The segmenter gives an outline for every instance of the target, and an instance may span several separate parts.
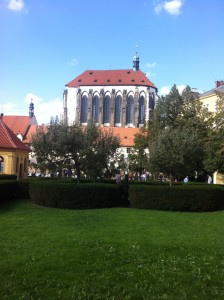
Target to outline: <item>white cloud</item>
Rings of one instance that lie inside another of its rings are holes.
[[[16,109],[17,105],[11,102],[9,102],[1,106],[1,113],[3,113],[5,115],[9,115],[11,111],[14,111]]]
[[[169,94],[170,90],[170,86],[164,86],[161,88],[160,89],[158,93],[160,96],[164,96]]]
[[[38,96],[32,93],[28,93],[25,97],[24,101],[28,104],[30,104],[31,100],[33,100],[31,101],[35,104],[33,105],[41,103],[43,100],[43,98],[41,98]]]
[[[77,66],[78,64],[78,60],[75,58],[71,60],[73,61],[70,62],[70,66]]]
[[[159,14],[163,8],[163,3],[156,3],[154,7],[154,10],[156,14]]]
[[[145,73],[148,78],[153,77],[157,76],[156,75],[156,73],[151,71],[152,70],[147,70]],[[156,66],[156,62],[152,62],[154,63],[147,63],[146,62],[145,67],[149,69],[152,69]]]
[[[183,5],[183,0],[179,0],[163,1],[157,0],[154,5],[154,10],[156,14],[158,14],[163,10],[170,14],[171,15],[177,15],[181,14],[181,9]]]
[[[156,76],[156,73],[149,71],[148,70],[145,74],[149,79]]]
[[[154,63],[146,63],[146,67],[150,68],[154,68],[156,66],[156,62],[152,62]]]
[[[183,91],[186,87],[186,85],[178,85],[177,88],[178,89],[180,94],[182,94]]]
[[[24,9],[25,5],[24,0],[9,0],[8,5],[7,4],[8,9],[16,11],[20,11]]]
[[[169,94],[171,89],[171,86],[164,86],[161,88],[160,89],[158,93],[160,96],[165,96]],[[177,88],[180,94],[181,94],[186,87],[186,85],[177,85]]]
[[[14,102],[16,101],[11,101],[5,104],[1,107],[2,112],[6,115],[10,115],[27,116],[29,115],[29,105],[31,102],[31,98],[34,105],[34,113],[36,117],[37,121],[39,125],[44,124],[42,123],[47,124],[49,123],[52,116],[54,116],[52,117],[58,116],[60,120],[63,110],[63,103],[61,99],[57,98],[52,99],[47,101],[40,97],[32,93],[28,93],[25,97],[23,103],[20,101]]]
[[[35,107],[35,115],[37,119],[39,125],[40,124],[44,123],[47,124],[50,122],[51,117],[53,117],[58,116],[60,120],[63,112],[63,104],[62,100],[58,98],[54,98],[48,102],[43,103]]]
[[[57,98],[52,99],[46,102],[44,99],[34,94],[30,93],[28,93],[25,98],[25,101],[28,105],[31,101],[31,98],[34,105],[34,113],[36,117],[38,124],[44,124],[42,123],[48,124],[50,121],[51,117],[59,116],[59,120],[63,112],[63,103],[61,99]]]

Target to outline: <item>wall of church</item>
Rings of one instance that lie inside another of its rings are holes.
[[[105,126],[126,127],[140,127],[151,118],[150,117],[156,103],[156,89],[143,86],[81,86],[77,88],[67,88],[64,93],[64,119],[68,121],[69,124],[76,123],[80,125],[87,125],[88,120],[93,119],[97,124]]]

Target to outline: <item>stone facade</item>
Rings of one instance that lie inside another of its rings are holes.
[[[64,111],[64,120],[70,124],[75,123],[79,125],[86,125],[90,119],[94,120],[97,125],[111,127],[132,127],[137,128],[143,126],[151,118],[153,110],[159,98],[157,94],[157,88],[139,68],[139,57],[137,52],[133,59],[133,69],[119,70],[88,70],[84,72],[67,84],[63,95]]]
[[[156,89],[147,87],[125,86],[126,87],[116,86],[99,87],[93,86],[85,86],[76,88],[72,91],[73,101],[70,100],[71,96],[69,93],[69,89],[65,90],[64,95],[64,118],[68,120],[69,123],[73,122],[79,125],[86,125],[89,119],[93,119],[98,125],[114,127],[141,127],[151,118],[153,109],[155,108],[157,98]],[[71,104],[69,108],[68,102]]]

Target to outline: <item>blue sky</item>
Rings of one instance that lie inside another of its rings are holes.
[[[207,91],[215,87],[215,80],[224,80],[224,37],[223,33],[224,23],[224,0],[174,0],[170,1],[152,0],[49,0],[0,0],[0,38],[1,42],[0,53],[0,110],[6,115],[27,115],[31,97],[35,105],[35,114],[39,124],[49,122],[51,116],[60,115],[62,111],[62,95],[66,84],[84,71],[90,69],[127,69],[132,68],[132,61],[137,47],[140,58],[140,68],[158,88],[160,94],[168,91],[175,84],[182,89],[186,84],[201,91]]]

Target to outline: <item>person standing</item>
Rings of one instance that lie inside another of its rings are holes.
[[[212,184],[212,178],[209,174],[207,177],[208,177],[207,180],[207,182],[208,184]]]
[[[187,175],[184,179],[184,183],[188,183],[189,181],[189,179]]]

